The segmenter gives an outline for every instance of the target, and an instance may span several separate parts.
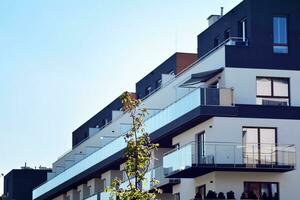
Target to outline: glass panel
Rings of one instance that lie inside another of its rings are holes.
[[[287,18],[285,17],[280,17],[279,20],[279,26],[280,30],[279,28],[280,34],[280,44],[287,44]]]
[[[206,187],[207,186],[203,185],[196,188],[196,197],[195,195],[196,198],[194,199],[199,200],[204,199],[204,198],[206,194]]]
[[[288,53],[288,46],[278,46],[274,45],[273,48],[273,52],[276,53]]]
[[[245,183],[245,187],[244,189],[247,194],[249,200],[250,199],[258,199],[260,196],[260,184],[258,183]]]
[[[276,44],[278,44],[280,40],[279,37],[280,32],[279,31],[279,17],[274,17],[273,20],[273,30],[274,28],[273,32],[274,42]]]
[[[175,150],[175,151],[170,153],[163,157],[163,161],[164,173],[167,174],[171,174],[172,172],[184,170],[191,167],[194,163],[195,153],[195,147],[194,143],[182,147],[179,149]]]
[[[273,51],[275,53],[288,53],[288,48],[287,43],[288,45],[287,27],[287,18],[285,17],[274,17],[273,20],[273,35],[274,39],[273,44],[274,42]]]
[[[277,200],[279,199],[278,188],[278,184],[276,183],[261,183],[259,182],[255,183],[247,182],[246,181],[244,190],[249,200],[250,199],[264,199]]]
[[[176,200],[180,200],[180,193],[176,193],[175,195],[174,193],[174,199]]]
[[[276,129],[260,129],[260,144],[261,142],[260,151],[260,158],[261,164],[271,164],[276,161],[276,153],[275,149],[276,139]]]
[[[200,105],[200,89],[197,89],[180,99],[176,102],[150,118],[145,121],[146,130],[149,134],[155,131],[161,127],[167,124]]]
[[[274,17],[273,21],[274,31],[273,30],[274,38],[274,44],[287,44],[287,18],[285,17]]]
[[[271,96],[271,79],[267,78],[257,78],[257,95],[270,96]]]
[[[205,154],[205,150],[204,146],[205,148],[204,141],[204,135],[205,133],[204,132],[197,135],[198,153],[198,159],[200,162],[203,158]]]
[[[289,104],[289,99],[287,98],[257,98],[257,100],[256,101],[258,105],[262,105],[277,106],[288,106]]]
[[[274,92],[273,90],[274,96],[278,96],[287,97],[289,96],[289,79],[275,79],[273,80]]]
[[[244,150],[243,154],[244,159],[244,163],[249,164],[254,164],[258,163],[258,158],[259,160],[258,153],[258,129],[256,128],[244,128],[243,131],[243,140]]]

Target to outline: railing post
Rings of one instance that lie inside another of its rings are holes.
[[[271,145],[271,156],[270,154],[271,158],[271,165],[273,169],[275,167],[275,163],[273,163],[273,151],[274,153],[273,149],[274,147],[275,146]]]
[[[236,145],[234,145],[233,147],[234,149],[234,153],[233,151],[234,155],[234,167],[236,167]]]
[[[255,157],[254,152],[254,145],[252,143],[252,154],[253,154],[252,156],[253,162],[255,158],[254,155]],[[254,168],[254,161],[252,164]]]
[[[216,166],[217,162],[217,147],[215,143],[214,145],[215,149],[214,147],[215,153],[215,158],[214,163]]]

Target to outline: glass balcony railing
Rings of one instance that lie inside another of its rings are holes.
[[[264,169],[280,169],[288,171],[294,169],[296,164],[296,149],[294,145],[263,144],[245,144],[247,145],[232,143],[209,143],[201,144],[193,142],[176,149],[175,149],[165,154],[163,161],[164,173],[168,176],[193,167],[214,168],[229,168]]]
[[[180,183],[180,179],[176,178],[167,178],[165,177],[163,165],[160,166],[155,168],[149,171],[150,175],[150,180],[155,179],[159,181],[157,187],[160,187],[169,184],[176,184]],[[149,188],[152,189],[154,187],[153,182],[152,184],[149,180]]]
[[[192,110],[201,105],[212,106],[233,106],[233,90],[228,88],[197,88],[177,101],[167,107],[159,112],[153,115],[145,121],[146,130],[149,134],[178,118],[188,112]]]
[[[233,90],[226,88],[196,88],[188,94],[177,100],[162,110],[153,112],[145,121],[145,130],[150,134],[162,127],[166,125],[176,119],[189,112],[201,105],[212,106],[233,106]],[[81,173],[87,169],[93,166],[107,158],[115,154],[125,148],[126,144],[122,136],[117,137],[119,138],[109,138],[110,142],[105,144],[100,148],[91,149],[90,153],[81,157],[78,160],[71,164],[69,168],[65,167],[63,171],[56,175],[52,176],[50,180],[33,190],[33,195],[34,199],[38,197],[48,191]]]
[[[99,200],[100,199],[100,195],[98,194],[94,194],[96,195],[93,195],[84,199],[85,200]],[[109,200],[109,199],[108,198],[108,200]]]
[[[111,193],[106,192],[102,192],[100,193],[99,193],[92,195],[91,196],[84,199],[84,200],[116,200],[116,199],[114,196],[113,199],[109,198],[111,197]]]
[[[178,184],[180,181],[180,179],[174,178],[165,178],[163,165],[162,167],[162,164],[161,166],[150,169],[145,175],[145,180],[142,184],[142,189],[145,190],[149,190],[153,189],[154,185],[151,180],[155,179],[159,181],[159,184],[156,186],[159,187],[169,184]],[[127,180],[125,180],[121,183],[120,188],[125,189],[128,187],[129,183],[129,181]],[[131,179],[131,182],[134,183],[134,179]]]

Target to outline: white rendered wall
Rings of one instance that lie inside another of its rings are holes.
[[[272,127],[277,128],[278,144],[295,144],[297,149],[300,144],[300,120],[263,119],[243,118],[229,118],[215,117],[173,138],[173,144],[180,143],[181,146],[190,142],[195,141],[196,134],[205,131],[206,135],[205,136],[206,141],[221,142],[231,142],[242,143],[242,128],[246,126],[261,127]],[[244,181],[271,181],[280,182],[280,191],[281,199],[297,200],[297,190],[299,189],[300,171],[297,169],[290,172],[280,173],[252,173],[216,172],[215,184],[208,184],[212,189],[214,186],[217,192],[227,192],[234,189],[228,189],[226,185],[236,189],[235,193],[242,191]],[[206,176],[197,177],[196,179],[182,179],[181,184],[173,186],[173,193],[179,192],[183,195],[183,199],[189,199],[194,197],[196,187],[208,182]],[[300,154],[297,152],[297,161],[296,166],[300,166]],[[199,182],[194,182],[199,179]],[[238,199],[240,196],[236,196]]]
[[[282,185],[284,180],[284,174],[282,173],[266,173],[260,172],[262,173],[252,172],[215,172],[215,181],[216,189],[215,187],[217,193],[222,192],[225,194],[230,191],[234,191],[236,199],[240,198],[242,193],[244,190],[244,182],[280,182],[279,185],[280,199],[285,200],[285,199],[292,200],[297,200],[297,197],[292,194],[290,195],[286,192],[286,188]]]
[[[225,68],[225,83],[226,87],[233,87],[234,89],[235,103],[240,104],[256,104],[256,76],[277,77],[290,78],[290,90],[291,106],[300,106],[300,92],[299,88],[300,84],[300,71],[284,70],[279,70],[257,69],[233,68]]]
[[[222,47],[211,54],[211,55],[197,63],[192,67],[187,70],[183,73],[179,75],[175,79],[171,81],[156,92],[152,95],[151,95],[143,101],[144,104],[146,108],[163,108],[173,102],[174,102],[174,100],[178,99],[176,92],[176,88],[180,85],[182,84],[190,78],[192,74],[218,69],[219,69],[225,66],[225,49],[226,48]]]
[[[203,176],[195,178],[196,179],[187,178],[181,179],[181,183],[173,186],[173,194],[180,193],[180,198],[186,200],[192,199],[195,197],[196,191],[196,187],[206,184],[206,189],[207,191],[212,190],[214,191],[215,189],[215,173],[210,173]],[[213,181],[212,183],[210,182]]]

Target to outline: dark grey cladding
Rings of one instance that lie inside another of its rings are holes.
[[[215,47],[215,42],[221,43],[226,40],[227,35],[226,34],[229,30],[229,37],[241,37],[241,29],[238,23],[246,19],[247,23],[246,28],[246,36],[248,39],[248,46],[226,46],[226,67],[251,68],[255,68],[291,70],[300,70],[300,64],[299,59],[300,53],[299,49],[300,45],[300,28],[299,24],[300,16],[300,1],[296,0],[245,0],[230,11],[207,29],[198,35],[198,58],[200,58]],[[286,16],[288,20],[288,44],[289,54],[277,54],[273,53],[273,16]]]

